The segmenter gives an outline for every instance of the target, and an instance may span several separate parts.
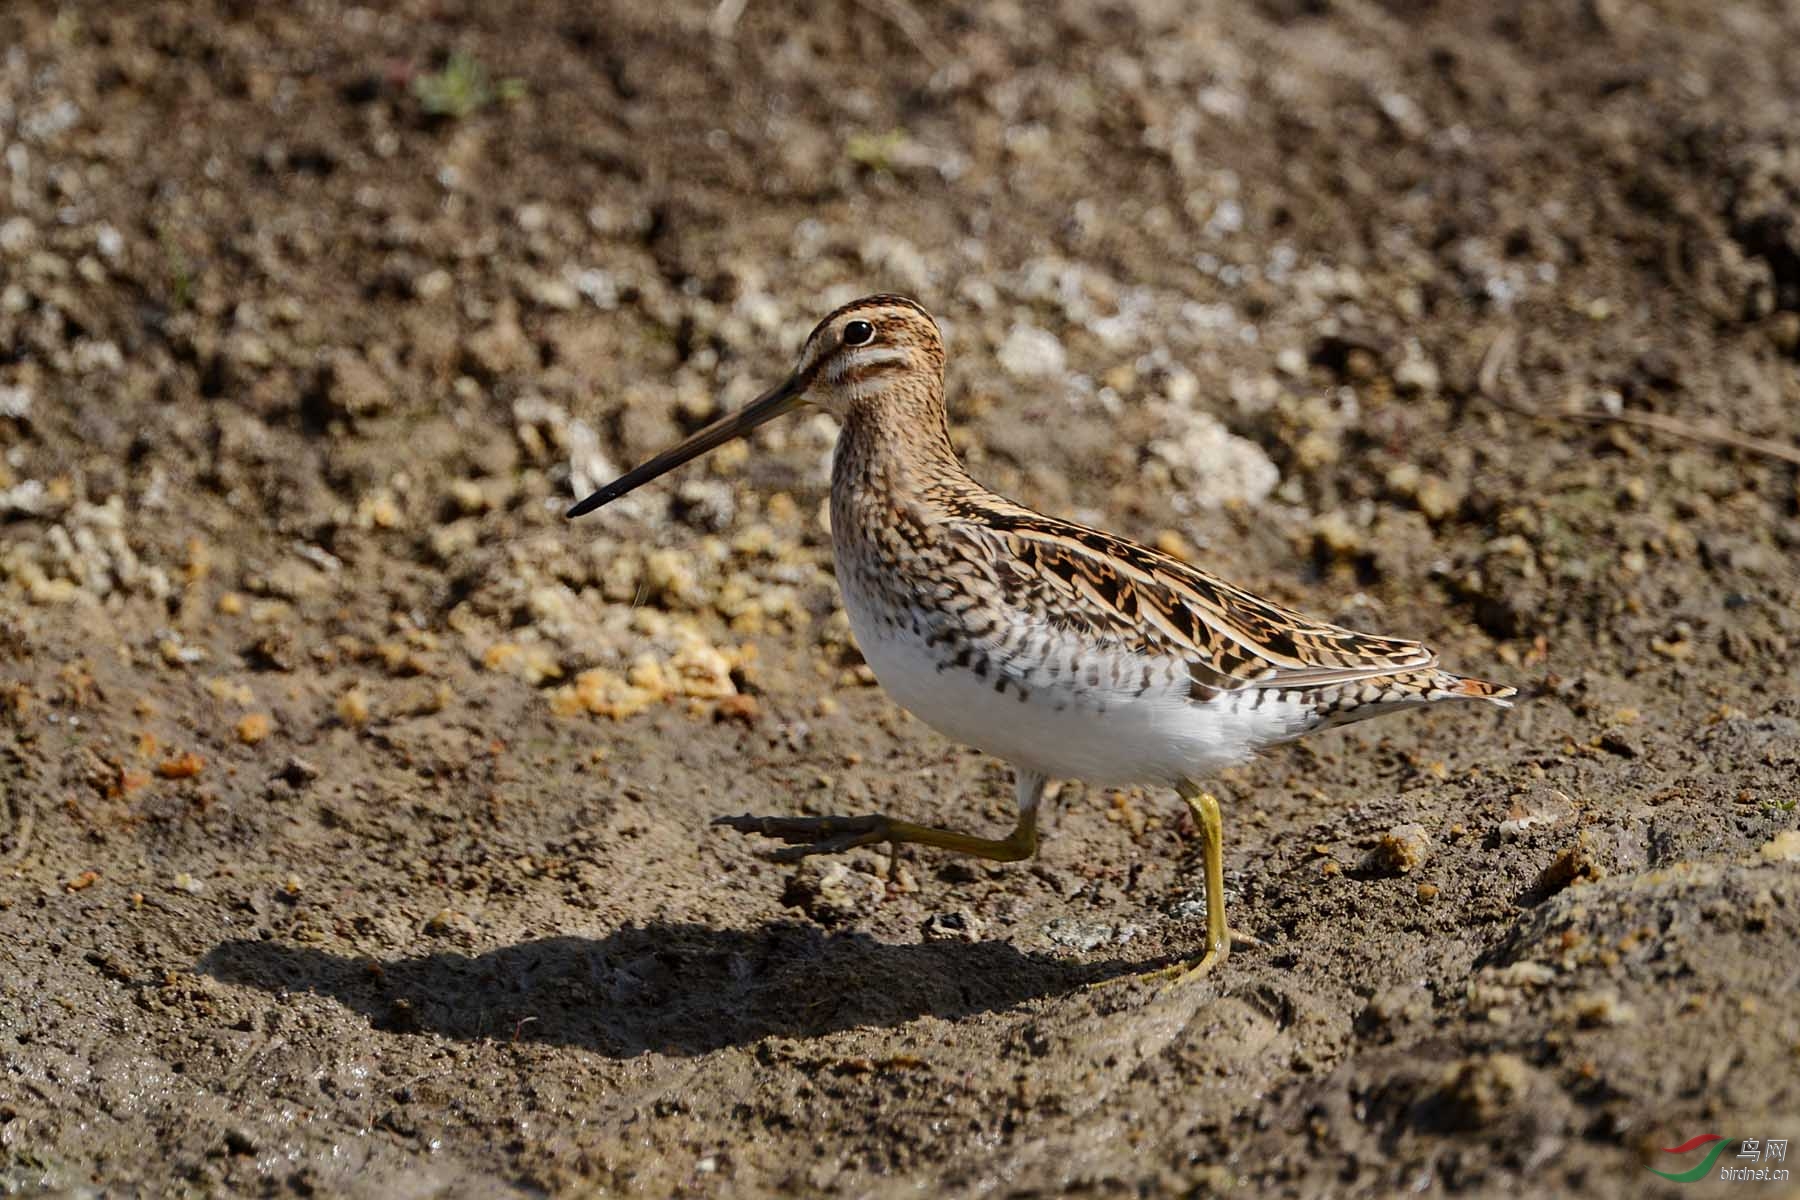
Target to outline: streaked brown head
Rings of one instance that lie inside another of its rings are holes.
[[[897,388],[907,389],[922,382],[934,388],[941,383],[945,353],[939,328],[928,312],[908,298],[892,295],[876,295],[852,302],[827,315],[808,337],[795,375],[808,380],[807,399],[844,420],[859,406],[878,402]]]

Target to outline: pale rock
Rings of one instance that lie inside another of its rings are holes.
[[[1174,435],[1150,442],[1149,453],[1168,465],[1183,494],[1198,507],[1210,508],[1232,503],[1257,504],[1265,500],[1281,480],[1279,470],[1258,444],[1231,433],[1222,423],[1208,414],[1196,413],[1181,419],[1181,427]]]
[[[1003,369],[1016,378],[1041,378],[1058,376],[1064,371],[1066,358],[1064,348],[1055,335],[1034,325],[1022,322],[1014,325],[997,352],[997,360]]]

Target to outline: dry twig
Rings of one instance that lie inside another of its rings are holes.
[[[1587,409],[1565,410],[1546,409],[1517,398],[1500,378],[1511,362],[1516,346],[1517,336],[1510,328],[1497,335],[1485,353],[1476,381],[1480,395],[1509,410],[1532,419],[1555,420],[1596,425],[1621,425],[1643,429],[1702,445],[1730,448],[1800,466],[1800,448],[1708,424],[1691,423],[1665,414],[1629,411],[1609,412]]]

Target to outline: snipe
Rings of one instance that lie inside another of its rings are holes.
[[[921,843],[999,861],[1021,860],[1036,851],[1036,810],[1048,779],[1172,786],[1192,810],[1202,837],[1208,922],[1205,952],[1182,976],[1196,978],[1227,957],[1231,936],[1224,913],[1220,808],[1194,781],[1302,734],[1436,701],[1474,699],[1506,706],[1515,689],[1451,674],[1418,642],[1359,633],[1308,618],[1144,545],[1016,505],[973,481],[953,453],[944,410],[942,340],[930,314],[904,297],[878,294],[838,308],[812,330],[793,373],[773,389],[579,502],[567,515],[580,516],[810,400],[832,413],[843,425],[834,456],[830,519],[838,579],[856,643],[892,698],[947,736],[1005,759],[1016,768],[1017,827],[994,840],[905,822],[880,813],[853,817],[723,817],[716,823],[788,842],[783,858],[834,852],[876,842]]]

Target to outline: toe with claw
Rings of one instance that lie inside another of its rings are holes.
[[[777,839],[787,844],[787,848],[775,851],[770,857],[776,861],[795,861],[811,855],[837,853],[858,847],[890,840],[889,819],[878,814],[851,817],[835,816],[808,818],[743,815],[714,818],[712,825]]]

